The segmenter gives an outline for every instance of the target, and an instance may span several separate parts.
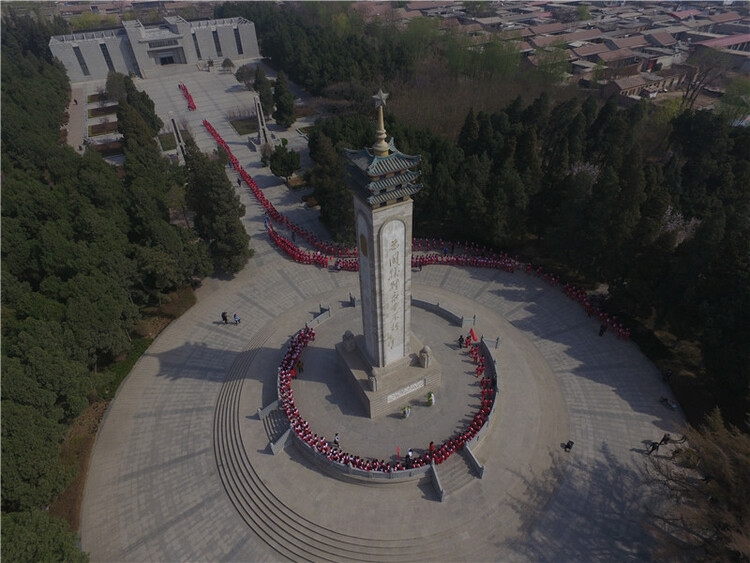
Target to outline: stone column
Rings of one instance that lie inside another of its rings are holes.
[[[356,195],[354,200],[359,258],[359,270],[365,351],[374,367],[384,367],[407,356],[410,351],[411,273],[412,201],[408,200],[377,208],[373,208]]]

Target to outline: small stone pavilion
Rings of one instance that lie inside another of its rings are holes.
[[[347,158],[347,182],[353,191],[356,232],[358,248],[363,334],[356,336],[349,330],[337,348],[341,360],[370,418],[392,412],[418,398],[423,398],[441,384],[441,371],[429,348],[421,344],[411,331],[411,255],[413,195],[421,191],[422,185],[415,183],[421,173],[414,169],[421,163],[421,156],[404,155],[396,148],[392,138],[387,143],[383,117],[383,108],[388,95],[381,90],[374,97],[379,114],[374,146],[358,150],[344,150]]]

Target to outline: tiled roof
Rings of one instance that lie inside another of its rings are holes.
[[[715,23],[722,23],[732,21],[737,21],[743,18],[736,12],[728,12],[726,13],[716,14],[709,17],[709,20]]]
[[[366,187],[369,191],[375,194],[383,190],[387,190],[396,186],[409,183],[417,179],[422,173],[418,171],[409,170],[389,177],[385,177],[367,184]]]
[[[671,12],[669,15],[677,19],[682,20],[688,18],[692,16],[696,16],[701,15],[701,10],[691,9],[689,10],[685,10],[677,12]]]
[[[580,57],[584,57],[600,53],[609,51],[609,48],[605,44],[601,43],[596,43],[588,45],[584,45],[581,47],[573,49],[574,53]]]
[[[721,48],[738,44],[748,42],[750,42],[750,34],[746,33],[747,34],[741,34],[706,40],[694,44],[697,45],[702,45],[706,47],[717,48]]]
[[[677,42],[671,34],[665,31],[658,31],[654,33],[648,34],[647,38],[654,44],[660,46],[668,46],[675,45]]]
[[[452,3],[449,1],[418,1],[414,2],[411,2],[405,7],[409,10],[428,10],[432,9],[439,8],[450,5]]]
[[[621,78],[614,81],[614,82],[620,90],[625,90],[636,87],[645,85],[647,82],[644,78],[639,75],[634,75]]]
[[[370,177],[376,177],[413,168],[421,162],[421,155],[412,156],[404,154],[395,149],[392,137],[389,144],[392,153],[383,157],[372,154],[370,149],[366,148],[355,151],[354,150],[344,149],[345,154],[349,160]]]
[[[633,56],[633,52],[628,49],[620,49],[615,51],[603,52],[598,55],[604,62],[608,62],[612,61],[625,59]]]
[[[554,23],[536,26],[533,26],[529,29],[536,35],[548,33],[553,33],[557,32],[564,31],[565,27],[563,24],[558,22],[559,23]]]
[[[631,48],[645,45],[648,43],[647,39],[642,35],[636,35],[631,37],[611,39],[612,43],[615,45],[616,49]]]
[[[366,200],[372,205],[378,205],[394,200],[414,195],[420,191],[423,186],[420,184],[411,184],[406,186],[380,194],[369,195]]]
[[[575,41],[583,41],[599,37],[601,36],[601,31],[598,29],[592,29],[590,30],[583,30],[559,35],[534,37],[530,41],[537,47],[542,47],[557,43],[569,43]]]

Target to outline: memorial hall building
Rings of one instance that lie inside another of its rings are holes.
[[[254,24],[242,17],[208,20],[188,21],[178,16],[165,17],[162,25],[145,26],[138,20],[125,21],[120,29],[96,30],[51,37],[49,45],[51,52],[66,68],[71,82],[105,79],[110,70],[126,74],[133,73],[142,78],[149,77],[152,72],[165,65],[186,65],[213,60],[218,67],[225,58],[234,60],[260,57]]]

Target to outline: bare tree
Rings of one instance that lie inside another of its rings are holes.
[[[676,442],[670,440],[664,445],[670,449],[671,457],[661,455],[649,457],[646,466],[647,481],[660,493],[660,501],[649,510],[648,527],[661,544],[659,556],[671,559],[686,557],[722,561],[746,561],[750,559],[750,437],[733,426],[726,427],[718,408],[707,417],[705,425],[698,429],[688,426],[683,439]]]
[[[264,166],[268,166],[270,158],[274,151],[274,147],[269,143],[264,143],[260,148],[261,155]]]
[[[685,89],[682,99],[682,109],[692,109],[698,96],[703,89],[715,83],[726,74],[729,64],[729,59],[728,55],[719,51],[709,48],[697,51],[687,60],[687,64],[691,66],[695,69],[688,77],[685,83]]]

